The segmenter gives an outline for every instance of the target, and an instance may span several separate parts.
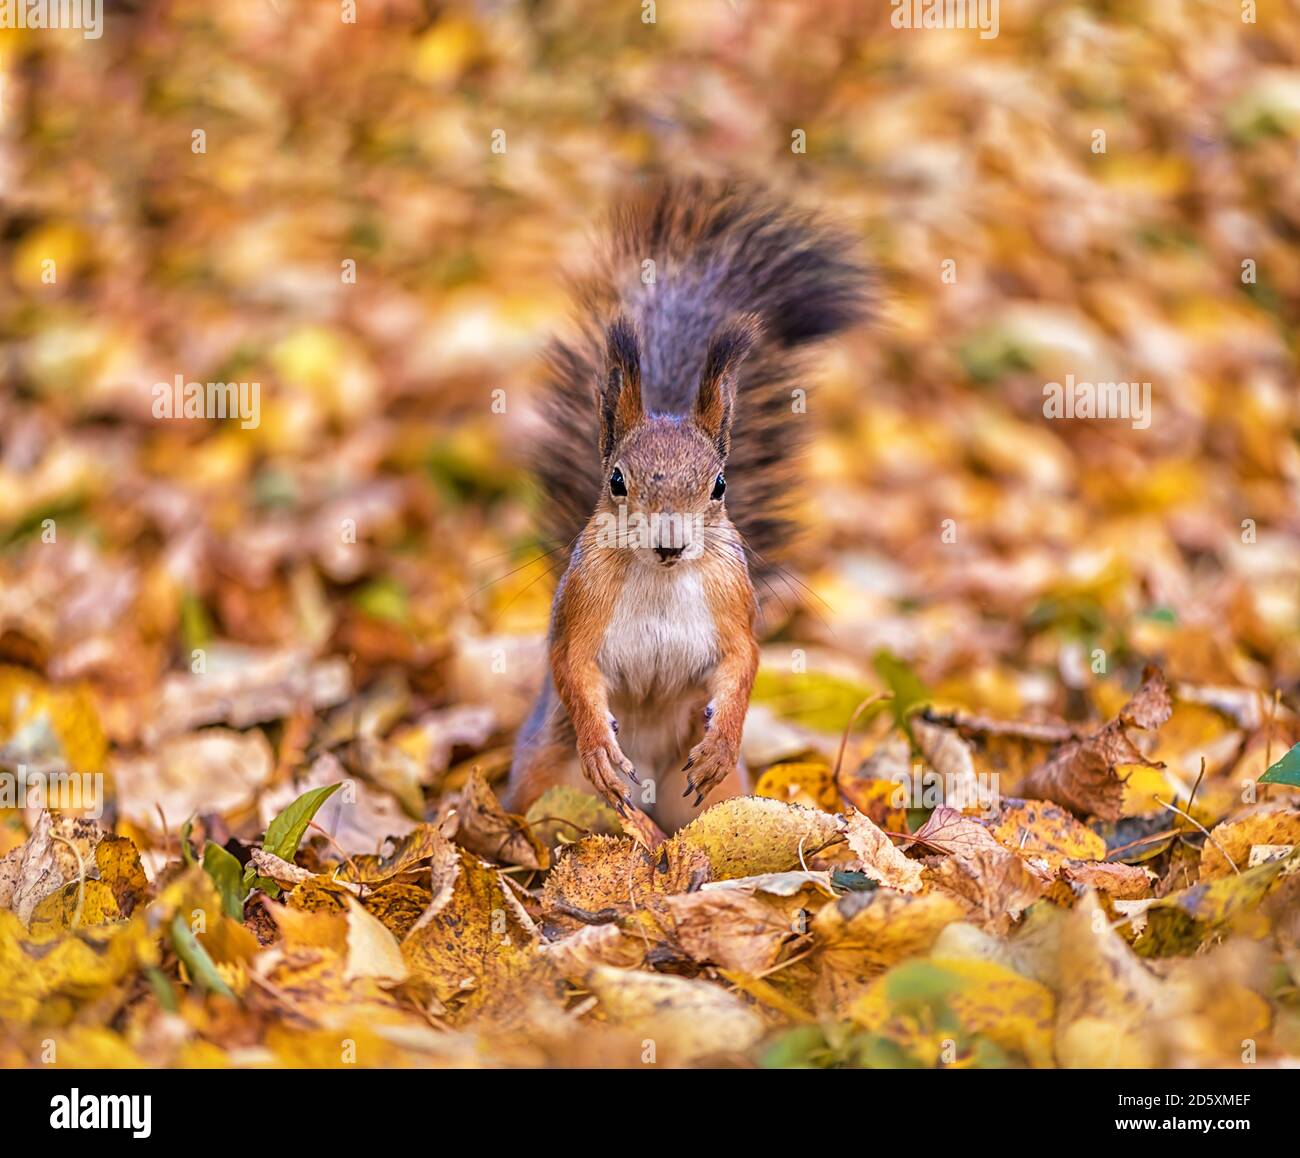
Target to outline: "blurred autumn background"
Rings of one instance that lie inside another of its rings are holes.
[[[1263,0],[1249,23],[1234,1],[1003,3],[998,34],[892,28],[889,5],[831,1],[659,3],[649,24],[639,3],[359,0],[354,24],[332,0],[108,1],[100,40],[69,32],[0,32],[0,766],[105,773],[99,824],[9,807],[0,821],[0,1060],[29,1065],[53,1038],[62,1064],[639,1064],[647,1033],[668,1063],[933,1065],[945,1040],[963,1064],[1238,1064],[1300,1055],[1295,790],[1254,783],[1300,736],[1300,395],[1296,387],[1300,247],[1300,8]],[[641,178],[695,172],[747,175],[849,226],[880,272],[877,321],[829,349],[811,386],[806,538],[787,582],[778,584],[744,750],[776,812],[729,817],[747,852],[713,831],[673,842],[656,872],[618,834],[617,819],[591,800],[556,797],[522,823],[492,798],[538,677],[555,561],[535,531],[537,495],[521,468],[542,343],[569,319],[566,274],[580,269],[606,209]],[[996,772],[1007,804],[903,851],[928,814],[891,805],[886,787],[916,759],[955,773]],[[1151,382],[1151,422],[1044,418],[1043,386],[1076,380]],[[175,380],[260,382],[260,421],[154,418],[152,389]],[[245,881],[267,825],[302,793],[347,781]],[[1111,720],[1087,797],[1069,761]],[[858,703],[887,688],[895,698],[868,711],[836,754]],[[211,914],[197,938],[175,924],[196,909]]]

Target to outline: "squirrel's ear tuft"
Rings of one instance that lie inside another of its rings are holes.
[[[645,418],[641,397],[640,352],[638,339],[631,321],[624,315],[619,315],[607,330],[607,342],[605,376],[600,389],[601,435],[601,459],[607,459],[615,447],[629,431]]]
[[[717,329],[710,340],[698,388],[694,417],[697,425],[717,446],[724,458],[729,451],[730,435],[739,368],[761,334],[761,320],[754,314],[745,314],[732,319]]]

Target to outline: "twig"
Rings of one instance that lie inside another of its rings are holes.
[[[168,823],[161,802],[155,802],[155,807],[159,816],[162,827],[163,837],[163,849],[164,859],[168,855],[170,843],[170,835]],[[179,847],[179,836],[178,839],[178,856],[180,852]]]
[[[1179,829],[1171,828],[1157,833],[1148,835],[1126,843],[1108,851],[1107,860],[1130,849],[1146,843],[1179,835]]]
[[[1240,870],[1216,838],[1202,825],[1186,812],[1174,805],[1163,801],[1158,797],[1153,797],[1158,804],[1184,817],[1206,836],[1223,855],[1236,874],[1240,875]]]
[[[893,691],[886,690],[875,694],[865,699],[855,708],[848,721],[842,734],[834,767],[832,771],[832,780],[837,780],[851,729],[863,711],[876,703],[893,699]]]
[[[309,822],[309,827],[322,834],[330,844],[344,859],[352,871],[357,884],[364,889],[365,883],[361,879],[360,870],[353,859],[338,843],[332,835],[319,824],[313,820]]]
[[[72,851],[78,865],[78,893],[77,906],[72,920],[69,926],[70,931],[79,927],[84,911],[86,873],[84,860],[78,847],[71,841],[55,833],[50,833],[51,839],[67,845]]]
[[[1203,779],[1206,769],[1206,759],[1202,754],[1199,773],[1197,778],[1190,793],[1187,807],[1190,812],[1197,791]]]

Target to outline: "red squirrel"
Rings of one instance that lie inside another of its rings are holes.
[[[786,511],[794,480],[793,460],[808,420],[798,402],[804,348],[856,322],[866,311],[868,279],[849,238],[753,189],[700,182],[664,184],[617,211],[597,272],[578,288],[583,308],[580,337],[548,348],[543,435],[534,462],[553,534],[570,552],[554,597],[549,632],[549,673],[517,742],[505,801],[520,812],[552,785],[591,783],[622,815],[625,828],[647,845],[692,819],[715,787],[732,796],[746,791],[739,744],[759,658],[753,578],[766,575],[789,544],[793,527]]]

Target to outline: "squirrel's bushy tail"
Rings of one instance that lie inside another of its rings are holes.
[[[632,321],[640,340],[642,398],[649,413],[687,413],[691,411],[709,339],[717,328],[738,314],[756,314],[762,321],[762,338],[741,367],[728,466],[727,510],[752,550],[749,566],[760,575],[779,559],[791,538],[788,511],[794,480],[792,462],[807,435],[808,417],[796,403],[803,349],[866,316],[871,281],[851,238],[750,188],[694,181],[665,184],[618,210],[596,274],[579,285],[582,331],[576,339],[554,342],[546,354],[549,377],[542,410],[548,429],[538,444],[533,466],[546,495],[547,530],[565,544],[582,529],[595,507],[603,481],[599,459],[596,392],[603,365],[606,327],[620,311]]]

